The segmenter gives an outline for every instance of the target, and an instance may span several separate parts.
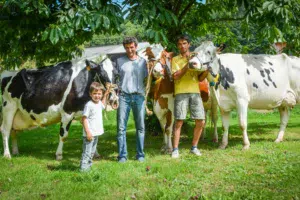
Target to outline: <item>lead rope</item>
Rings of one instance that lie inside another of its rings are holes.
[[[149,67],[147,67],[148,70],[148,74],[146,88],[145,103],[146,114],[149,116],[150,116],[154,113],[152,111],[148,109],[147,102],[147,98],[150,90],[152,78],[152,73],[155,65],[154,64],[152,60],[151,62],[150,60],[147,64]],[[150,66],[150,62],[154,65],[151,66]]]

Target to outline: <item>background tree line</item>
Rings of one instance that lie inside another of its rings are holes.
[[[270,46],[276,41],[287,41],[286,53],[299,55],[300,49],[300,29],[299,25],[300,13],[300,0],[209,0],[203,1],[195,0],[112,0],[3,0],[0,3],[0,27],[1,31],[0,44],[0,55],[1,65],[9,69],[20,65],[28,60],[34,60],[38,66],[42,66],[46,63],[54,63],[60,61],[72,59],[75,55],[82,55],[83,45],[110,44],[119,43],[122,37],[126,35],[136,35],[139,39],[153,43],[160,43],[167,47],[169,51],[176,51],[175,39],[177,35],[184,33],[193,36],[193,45],[198,45],[204,40],[211,40],[216,44],[227,43],[227,51],[246,53],[270,53]]]

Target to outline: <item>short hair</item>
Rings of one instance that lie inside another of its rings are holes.
[[[98,90],[104,91],[105,90],[103,86],[98,82],[92,82],[90,86],[89,93],[91,93],[95,90],[99,91]]]
[[[138,40],[134,37],[125,37],[123,41],[123,46],[125,47],[126,44],[129,44],[134,43],[136,47],[138,44]]]
[[[177,38],[176,42],[178,43],[179,40],[186,40],[189,44],[190,42],[190,36],[186,34],[182,34],[184,35],[179,35]]]

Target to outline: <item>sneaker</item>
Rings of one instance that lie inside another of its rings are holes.
[[[172,153],[171,157],[174,158],[179,158],[179,150],[174,150]]]
[[[201,156],[202,155],[199,149],[195,148],[193,149],[192,150],[191,148],[190,153],[194,154],[198,156]]]
[[[137,158],[137,161],[142,162],[146,161],[145,160],[145,158],[144,157],[141,157]]]
[[[119,159],[118,162],[121,163],[125,163],[127,161],[126,158],[123,157]]]

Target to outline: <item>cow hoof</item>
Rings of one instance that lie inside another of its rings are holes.
[[[221,143],[219,147],[219,149],[226,149],[227,145],[228,144]]]
[[[275,141],[275,143],[279,143],[283,141],[282,139],[278,139],[278,137]]]
[[[11,155],[9,154],[4,154],[4,158],[11,159]]]
[[[166,149],[166,145],[163,145],[161,148],[161,152],[164,152],[162,153],[166,152],[167,148]]]
[[[64,157],[60,154],[58,154],[57,156],[56,154],[56,159],[57,161],[61,161],[63,158]]]
[[[248,150],[250,147],[250,145],[244,145],[242,149],[243,150]]]
[[[167,154],[171,154],[173,150],[171,149],[173,148],[167,148],[165,152]]]
[[[218,139],[215,139],[215,138],[211,141],[214,143],[218,143]]]

